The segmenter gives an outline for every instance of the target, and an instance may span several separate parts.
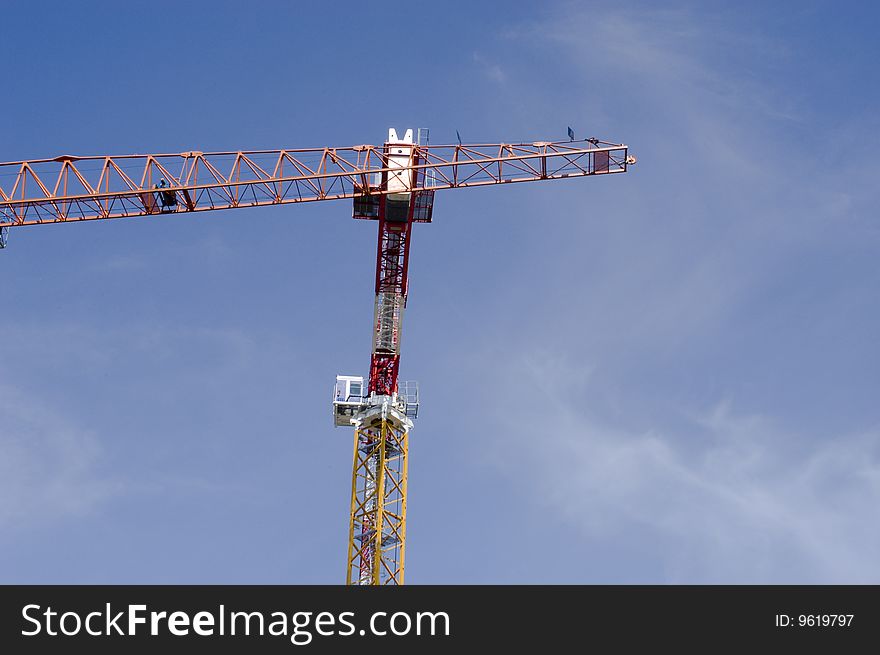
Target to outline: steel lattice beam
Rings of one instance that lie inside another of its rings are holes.
[[[402,585],[404,580],[404,567],[407,489],[408,433],[406,425],[391,416],[355,429],[347,577],[347,585]]]
[[[68,156],[0,164],[0,226],[16,226],[192,212],[348,198],[389,193],[375,182],[391,172],[384,146],[363,145],[354,147],[205,153],[195,151],[171,154],[83,157]],[[629,156],[627,146],[594,140],[582,141],[426,146],[414,147],[409,166],[416,182],[410,191],[428,191],[625,172],[634,159]],[[166,187],[156,188],[162,179]]]

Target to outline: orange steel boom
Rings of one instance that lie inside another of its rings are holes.
[[[390,193],[382,182],[391,170],[384,146],[363,145],[350,147],[205,153],[195,151],[172,154],[72,157],[0,163],[0,227],[5,227],[223,209],[385,195]],[[405,170],[413,172],[412,192],[554,179],[624,172],[636,159],[630,156],[626,145],[590,139],[580,141],[416,146],[407,166],[392,168],[396,175]]]

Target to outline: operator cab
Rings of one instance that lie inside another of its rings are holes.
[[[354,376],[338,375],[336,379],[333,398],[333,405],[334,425],[339,426],[350,426],[352,418],[365,403],[367,392],[363,376]]]

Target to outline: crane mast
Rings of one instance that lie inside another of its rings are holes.
[[[349,147],[204,153],[198,151],[164,154],[80,157],[67,155],[46,159],[0,163],[0,248],[6,247],[9,229],[23,226],[142,216],[147,217],[348,198],[353,200],[353,218],[378,221],[374,311],[369,376],[337,375],[332,404],[334,425],[355,428],[346,582],[353,585],[404,584],[409,433],[419,410],[418,384],[398,381],[403,313],[407,302],[408,270],[413,224],[432,222],[434,194],[437,190],[621,173],[636,161],[625,145],[590,139],[559,141],[428,146],[426,130],[407,130],[402,138],[392,128],[383,146],[362,145]]]
[[[380,177],[378,186],[389,192],[377,198],[377,204],[370,208],[363,200],[355,203],[354,216],[364,218],[375,214],[378,219],[378,238],[371,361],[365,396],[358,405],[346,413],[355,428],[347,573],[347,584],[370,585],[403,584],[406,529],[407,473],[409,431],[418,409],[418,396],[405,392],[416,387],[411,384],[400,394],[398,376],[402,322],[407,297],[408,263],[413,224],[416,212],[418,192],[411,191],[418,185],[418,150],[410,128],[401,140],[392,127],[385,148],[387,170]],[[429,202],[421,205],[430,211],[434,197],[430,194]],[[339,386],[333,413],[338,416]],[[352,396],[347,396],[346,403],[352,403]]]

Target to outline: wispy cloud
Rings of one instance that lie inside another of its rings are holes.
[[[479,70],[489,79],[496,83],[504,83],[507,79],[507,73],[499,64],[489,60],[486,56],[478,52],[474,52],[473,59]]]
[[[503,471],[515,472],[520,483],[525,470],[539,509],[553,511],[592,538],[648,540],[667,568],[662,580],[669,582],[776,582],[859,583],[880,581],[880,525],[871,519],[880,503],[880,428],[854,434],[829,434],[821,441],[801,439],[769,416],[737,412],[727,400],[701,410],[681,408],[681,423],[637,431],[595,417],[588,400],[602,379],[583,380],[583,372],[565,364],[561,357],[542,351],[513,360],[499,372],[503,378],[520,380],[523,389],[535,390],[530,399],[540,413],[525,412],[521,406],[496,406],[504,440],[489,445]],[[640,414],[639,406],[624,407],[622,411]]]
[[[154,266],[159,257],[193,260],[204,262],[217,262],[229,257],[233,250],[226,240],[215,235],[196,239],[190,242],[176,243],[159,253],[153,252],[146,254],[139,251],[131,251],[124,254],[119,253],[108,256],[106,259],[94,262],[91,267],[94,272],[101,273],[133,273],[146,270]]]
[[[0,385],[0,521],[4,534],[17,533],[23,528],[98,511],[110,498],[158,493],[170,487],[211,488],[211,484],[192,475],[179,479],[179,474],[145,470],[132,477],[130,468],[125,474],[110,471],[115,462],[108,459],[107,437],[86,423],[82,411],[70,416],[52,405],[52,398],[80,397],[84,389],[94,389],[97,381],[120,376],[137,391],[154,395],[153,402],[196,385],[201,389],[218,387],[228,392],[238,380],[238,373],[247,367],[255,353],[254,339],[238,329],[218,326],[180,326],[159,324],[100,326],[83,323],[48,325],[16,325],[13,332],[20,335],[16,351],[7,355]],[[157,378],[166,380],[168,370],[178,371],[173,384],[161,390],[149,389]],[[105,391],[103,398],[86,393],[89,402],[105,407],[113,392]],[[130,372],[136,369],[143,380]],[[135,404],[126,411],[135,413]]]
[[[94,432],[55,412],[47,404],[5,385],[0,390],[0,413],[4,417],[0,429],[0,527],[7,534],[17,529],[58,519],[80,516],[90,513],[122,490],[122,483],[102,468],[104,451],[99,440]]]
[[[870,141],[850,140],[850,154],[839,147],[840,136],[813,131],[808,144],[796,137],[815,117],[770,81],[796,53],[756,30],[717,29],[723,17],[678,10],[570,11],[515,34],[571,63],[564,73],[591,114],[607,125],[632,125],[636,135],[626,135],[641,161],[602,214],[553,200],[540,208],[549,215],[587,216],[562,237],[552,235],[534,250],[551,245],[559,257],[541,273],[553,283],[523,311],[526,276],[510,280],[517,334],[497,339],[474,358],[497,379],[516,381],[520,394],[488,398],[499,437],[486,445],[485,456],[519,484],[527,477],[530,502],[576,527],[588,540],[647,542],[664,568],[658,582],[880,582],[880,528],[875,519],[880,499],[880,415],[864,411],[856,421],[845,404],[830,405],[822,427],[805,425],[814,409],[774,401],[789,389],[773,389],[776,382],[857,389],[877,382],[867,367],[848,366],[834,377],[798,380],[793,372],[812,366],[832,369],[872,347],[827,336],[855,333],[849,324],[877,320],[867,307],[870,282],[834,272],[856,245],[878,235],[857,213],[878,196],[850,155],[870,152]],[[812,264],[817,252],[831,253],[821,277]],[[657,368],[675,366],[679,377]],[[608,565],[622,573],[625,560]]]

